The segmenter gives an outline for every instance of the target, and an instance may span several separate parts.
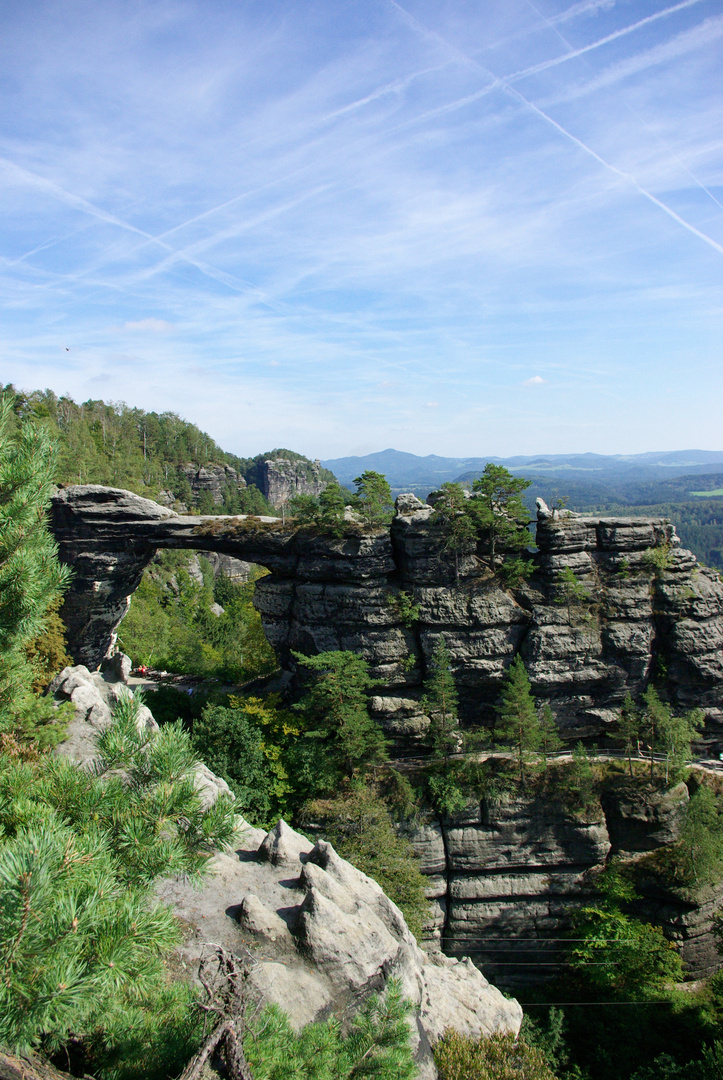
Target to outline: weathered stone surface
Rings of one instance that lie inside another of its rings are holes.
[[[605,789],[603,798],[584,814],[568,810],[558,801],[540,798],[507,798],[470,806],[440,823],[408,826],[406,832],[421,859],[435,905],[424,931],[428,948],[440,947],[449,955],[469,955],[496,984],[518,987],[551,977],[564,956],[564,939],[573,910],[596,897],[595,880],[612,855],[631,860],[636,867],[641,856],[678,840],[688,798],[688,788],[683,782],[667,791],[649,791],[623,777]],[[712,929],[723,904],[723,884],[688,895],[680,892],[673,883],[664,888],[658,875],[648,876],[639,875],[637,911],[643,917],[662,925],[667,937],[678,945],[689,972],[695,977],[709,974],[721,965]]]
[[[257,854],[260,861],[268,861],[275,866],[281,866],[289,864],[298,864],[301,854],[307,854],[313,849],[313,844],[300,834],[294,831],[282,818],[268,833],[259,847]]]
[[[226,465],[210,465],[199,467],[193,464],[185,464],[181,469],[189,483],[196,501],[205,491],[210,494],[214,504],[219,505],[223,503],[224,494],[227,489],[243,490],[246,486],[246,481],[233,467]]]
[[[563,731],[574,738],[600,736],[628,694],[639,695],[653,670],[667,669],[669,697],[684,707],[701,706],[708,716],[705,740],[715,754],[723,741],[723,587],[716,572],[698,567],[690,554],[679,549],[673,527],[666,520],[577,516],[567,512],[540,512],[534,574],[524,586],[508,591],[492,573],[472,542],[460,555],[458,583],[453,559],[430,507],[412,496],[401,497],[391,529],[362,530],[351,525],[344,537],[316,536],[269,519],[183,517],[127,492],[89,486],[63,489],[53,500],[52,519],[62,558],[74,567],[76,577],[63,609],[75,660],[94,669],[112,649],[115,630],[154,550],[167,547],[189,548],[262,565],[272,572],[257,584],[255,601],[282,668],[294,673],[292,650],[311,653],[346,648],[365,656],[379,685],[374,691],[374,712],[403,754],[422,742],[427,725],[421,705],[422,683],[436,645],[443,639],[450,653],[464,725],[490,725],[506,668],[517,653],[524,658],[538,702],[548,701]],[[565,599],[561,573],[571,568],[588,593],[582,601]],[[654,573],[645,551],[667,544],[668,567]],[[401,589],[418,605],[418,617],[405,625],[398,600]]]
[[[256,469],[256,484],[272,506],[279,508],[295,495],[301,494],[317,496],[326,488],[328,480],[321,478],[321,467],[319,461],[293,460],[274,458],[259,463]]]
[[[371,991],[383,990],[390,978],[397,978],[416,1009],[410,1025],[410,1038],[422,1080],[434,1080],[436,1075],[429,1044],[448,1025],[476,1037],[496,1031],[518,1033],[523,1013],[517,1001],[507,999],[472,966],[440,956],[430,957],[418,947],[401,913],[376,882],[341,858],[324,839],[313,844],[282,821],[266,834],[239,819],[239,849],[233,853],[217,853],[210,861],[202,888],[181,879],[168,879],[157,885],[157,896],[172,906],[186,935],[178,960],[192,977],[209,943],[219,944],[234,954],[252,955],[251,983],[262,999],[280,1004],[296,1028],[334,1013],[345,1020],[357,1010]],[[54,681],[56,696],[76,701],[76,717],[68,740],[57,749],[83,766],[94,758],[95,729],[88,716],[94,707],[114,700],[108,671],[116,668],[123,674],[125,664],[106,665],[106,678],[83,667],[66,668]],[[207,806],[228,787],[202,764],[195,780]],[[149,731],[158,729],[151,716]]]

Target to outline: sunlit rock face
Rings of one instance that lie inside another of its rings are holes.
[[[673,702],[706,709],[706,742],[715,744],[723,731],[723,590],[718,573],[698,565],[690,552],[680,549],[673,525],[662,519],[587,517],[539,508],[534,575],[522,587],[506,589],[474,543],[453,556],[429,506],[410,495],[400,496],[391,528],[365,530],[351,523],[343,537],[317,536],[270,518],[182,516],[128,492],[91,485],[61,489],[53,500],[51,520],[63,560],[76,572],[63,612],[75,661],[95,669],[113,647],[115,631],[150,559],[158,548],[184,548],[216,553],[267,567],[271,573],[257,583],[255,602],[282,668],[294,673],[293,650],[308,654],[336,648],[363,654],[377,683],[370,707],[402,753],[417,753],[427,724],[420,700],[431,657],[440,639],[446,643],[459,695],[462,723],[473,726],[491,724],[502,679],[514,655],[522,655],[537,699],[549,702],[564,735],[597,738],[609,727],[627,692],[639,694],[652,674],[664,678]],[[584,595],[570,596],[563,580],[571,569]],[[405,620],[401,592],[412,599],[418,610]],[[660,554],[657,568],[651,564],[650,550]]]

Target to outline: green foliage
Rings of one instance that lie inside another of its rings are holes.
[[[395,831],[391,815],[384,801],[371,786],[349,788],[334,798],[311,800],[303,809],[302,820],[321,828],[322,835],[331,842],[338,854],[378,882],[386,894],[400,908],[411,931],[420,939],[429,908],[425,895],[425,879],[410,843]]]
[[[281,817],[290,814],[294,791],[288,768],[288,752],[292,741],[299,736],[298,723],[271,698],[264,701],[255,697],[243,698],[232,696],[228,707],[211,704],[205,706],[200,716],[193,720],[192,743],[204,763],[228,783],[236,799],[236,807],[251,824],[270,827]]]
[[[434,1056],[441,1080],[556,1080],[540,1047],[531,1045],[522,1038],[515,1039],[512,1035],[495,1034],[487,1038],[474,1039],[455,1031],[448,1029],[434,1047]]]
[[[390,979],[384,995],[373,994],[354,1018],[345,1036],[340,1025],[336,1018],[308,1025],[297,1034],[281,1009],[275,1005],[268,1006],[249,1024],[244,1042],[244,1052],[253,1072],[254,1080],[354,1080],[368,1077],[377,1080],[412,1080],[417,1074],[409,1045],[409,1030],[406,1018],[412,1007],[402,999],[400,983]]]
[[[290,512],[297,524],[306,526],[315,524],[319,515],[319,503],[317,498],[309,494],[297,494],[292,496],[288,503],[288,507]]]
[[[719,804],[711,787],[705,783],[700,783],[689,800],[679,842],[674,851],[674,864],[677,878],[685,883],[697,886],[718,882],[723,870],[723,818]],[[723,935],[719,935],[722,944]]]
[[[567,798],[573,800],[573,805],[580,810],[590,810],[596,803],[595,780],[593,767],[588,753],[582,742],[578,741],[573,748],[571,761],[568,767],[561,772]]]
[[[98,755],[91,770],[84,770],[67,759],[44,756],[30,762],[3,756],[0,766],[0,1043],[14,1049],[57,1048],[72,1034],[108,1077],[130,1076],[128,1061],[141,1058],[140,1033],[144,1033],[146,1054],[156,1041],[177,1063],[151,1075],[167,1075],[183,1061],[198,1035],[188,1017],[189,992],[168,987],[162,958],[179,939],[173,915],[151,898],[151,888],[156,878],[177,872],[199,878],[213,849],[226,846],[235,833],[233,807],[223,798],[204,812],[192,778],[198,761],[184,732],[172,725],[153,737],[139,725],[140,697],[120,700],[111,725],[98,736]]]
[[[470,516],[467,497],[460,483],[445,482],[440,489],[440,496],[435,503],[432,520],[441,527],[444,537],[444,548],[454,554],[455,562],[455,581],[459,584],[459,557],[461,553],[475,549],[477,532],[474,522]]]
[[[356,505],[362,516],[365,523],[370,526],[383,526],[390,522],[393,511],[393,502],[390,487],[385,477],[381,474],[372,470],[367,470],[354,480],[357,489],[356,494]]]
[[[643,554],[641,562],[646,569],[653,573],[656,579],[661,578],[665,572],[671,567],[674,558],[672,549],[669,543],[663,543],[663,544],[647,549]]]
[[[625,992],[639,997],[654,996],[670,984],[681,980],[683,973],[682,961],[675,946],[667,940],[660,929],[624,913],[622,906],[635,899],[634,890],[614,866],[601,878],[602,898],[596,903],[585,906],[573,915],[572,923],[575,942],[570,953],[570,965],[585,982],[594,987]]]
[[[580,583],[571,567],[566,566],[558,574],[556,580],[557,595],[555,597],[555,603],[566,606],[568,621],[572,626],[574,614],[578,619],[584,616],[585,604],[589,602],[591,598],[587,589]]]
[[[500,694],[500,702],[497,708],[498,719],[495,726],[494,737],[496,742],[511,746],[517,757],[520,783],[525,786],[525,762],[530,755],[540,748],[540,730],[529,680],[521,657],[516,655],[510,666]]]
[[[91,400],[78,404],[66,396],[59,398],[50,390],[23,394],[7,386],[17,418],[41,419],[58,451],[58,480],[67,483],[94,483],[131,489],[141,495],[154,498],[163,490],[171,490],[175,496],[187,502],[191,502],[191,490],[181,466],[190,463],[197,465],[230,465],[243,474],[248,463],[221,450],[209,436],[173,413],[150,413],[123,404]],[[211,513],[224,509],[213,506]]]
[[[506,559],[499,568],[499,573],[503,583],[508,588],[514,588],[519,586],[531,576],[534,570],[534,564],[530,558],[524,558],[520,556],[515,556]]]
[[[660,1055],[649,1065],[639,1069],[632,1075],[631,1080],[719,1080],[723,1074],[723,1042],[716,1042],[713,1046],[704,1048],[701,1058],[687,1063],[681,1064],[669,1054]]]
[[[633,751],[637,751],[642,734],[642,719],[640,711],[636,706],[631,695],[627,694],[613,731],[612,736],[621,740],[627,757],[630,777],[633,777],[632,757]]]
[[[299,709],[305,723],[305,738],[315,742],[317,751],[327,756],[329,764],[338,776],[365,775],[371,767],[386,760],[386,741],[379,725],[369,716],[366,692],[374,685],[363,658],[349,651],[329,651],[309,658],[298,653],[292,653],[298,664],[307,672],[310,683]],[[328,783],[329,770],[328,766],[319,777],[321,782]],[[316,791],[322,792],[324,787],[316,787]]]
[[[336,480],[332,479],[318,497],[302,494],[295,495],[289,501],[289,508],[297,525],[312,528],[320,533],[340,538],[350,526],[345,519],[345,507],[355,499],[350,492],[340,486]]]
[[[490,568],[495,570],[498,550],[513,551],[522,551],[530,544],[531,539],[527,526],[530,514],[521,497],[522,492],[529,487],[531,482],[519,477],[515,477],[503,466],[487,463],[482,476],[473,481],[473,497],[470,501],[470,511],[489,552]]]
[[[430,720],[430,724],[427,736],[432,748],[433,757],[448,766],[450,756],[457,747],[459,735],[458,697],[451,668],[451,659],[443,638],[441,636],[432,655],[429,675],[424,684],[424,696],[421,704]]]
[[[662,701],[655,687],[650,685],[643,695],[643,708],[640,719],[640,731],[650,747],[650,780],[654,780],[655,760],[654,755],[661,752],[665,754],[664,775],[666,786],[672,774],[673,779],[679,779],[691,754],[691,744],[703,725],[705,717],[701,710],[694,710],[688,713],[675,716],[668,704]]]
[[[34,679],[31,687],[34,693],[38,694],[44,691],[57,673],[67,666],[72,665],[73,661],[67,651],[66,628],[59,614],[62,598],[58,595],[47,607],[44,619],[44,630],[25,645],[25,653],[34,671]]]
[[[401,590],[388,598],[388,605],[394,610],[395,614],[406,627],[411,629],[419,619],[421,611],[420,605],[414,603],[413,595]]]
[[[557,752],[563,748],[564,742],[560,737],[558,727],[549,704],[544,704],[538,715],[539,750],[543,756],[544,768],[547,769],[547,756]]]
[[[261,571],[250,581],[242,585],[220,574],[214,585],[209,563],[201,557],[198,562],[206,569],[202,585],[189,574],[187,557],[183,552],[161,552],[145,572],[119,631],[119,642],[134,662],[179,673],[221,678],[238,684],[274,671],[278,662],[265,636],[259,615],[253,604],[255,581],[265,573]],[[216,615],[210,609],[214,601],[224,607],[223,615]]]
[[[56,455],[46,427],[30,418],[15,420],[13,395],[4,394],[0,399],[0,731],[32,730],[36,719],[53,720],[47,709],[40,711],[30,690],[40,675],[41,659],[39,647],[33,646],[48,628],[47,613],[70,579],[70,571],[58,563],[56,544],[47,526],[46,513],[56,466]]]

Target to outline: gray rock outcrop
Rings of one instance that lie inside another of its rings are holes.
[[[410,1035],[422,1078],[436,1076],[429,1047],[449,1026],[473,1037],[519,1031],[523,1011],[515,1000],[505,998],[471,962],[423,953],[408,929],[401,913],[375,882],[338,856],[331,845],[322,840],[313,845],[282,822],[269,835],[249,827],[236,854],[216,855],[202,892],[176,880],[163,882],[158,895],[173,906],[185,926],[192,928],[181,953],[189,971],[194,971],[207,940],[220,944],[232,952],[249,950],[253,961],[251,982],[262,997],[283,1007],[297,1028],[331,1014],[349,1016],[371,992],[382,990],[391,977],[400,980],[405,995],[416,1006]],[[283,837],[283,858],[270,859],[269,850],[279,851],[279,837]]]
[[[256,470],[256,484],[269,503],[276,508],[280,508],[295,495],[300,494],[318,496],[327,486],[328,480],[323,477],[319,460],[313,462],[303,459],[270,458],[258,463]]]
[[[208,863],[208,874],[201,888],[180,879],[165,879],[157,888],[157,896],[172,907],[186,935],[178,960],[192,978],[209,942],[251,959],[251,983],[261,1000],[280,1004],[296,1028],[334,1014],[345,1020],[357,1010],[371,992],[383,990],[390,978],[397,978],[414,1009],[410,1022],[410,1039],[423,1080],[436,1078],[430,1045],[448,1026],[475,1037],[496,1032],[517,1034],[523,1015],[518,1002],[504,997],[471,962],[427,954],[419,948],[402,915],[376,882],[339,857],[331,845],[320,839],[316,845],[281,821],[267,834],[240,821],[241,844],[234,853],[218,853]],[[58,698],[72,701],[77,710],[66,740],[57,750],[84,766],[94,758],[94,735],[110,721],[112,704],[129,691],[122,661],[106,666],[106,677],[80,666],[63,669],[51,687]],[[208,806],[228,787],[223,781],[201,765],[196,772],[196,784]],[[151,734],[158,727],[146,708],[139,720]]]
[[[436,644],[443,638],[451,657],[464,725],[490,725],[505,672],[515,654],[523,656],[536,698],[549,703],[563,731],[569,737],[598,737],[608,728],[627,693],[640,694],[652,674],[666,672],[666,689],[673,703],[704,708],[707,719],[706,742],[713,746],[723,739],[723,587],[717,572],[697,565],[691,553],[680,549],[672,524],[662,519],[591,517],[540,510],[534,575],[522,586],[508,590],[489,569],[473,541],[459,553],[457,569],[430,508],[411,495],[400,496],[391,529],[365,530],[351,524],[342,538],[314,535],[271,518],[184,517],[128,492],[85,485],[60,491],[52,502],[52,524],[63,560],[73,567],[76,577],[62,609],[75,661],[94,669],[113,648],[114,632],[152,554],[159,548],[189,548],[265,565],[271,572],[256,585],[255,602],[282,667],[294,673],[293,649],[308,654],[330,649],[348,649],[364,656],[377,683],[371,707],[401,752],[415,752],[428,722],[421,705],[422,687]],[[564,574],[571,570],[587,596],[565,597]],[[419,618],[405,622],[401,591],[415,602]]]
[[[180,471],[188,481],[194,496],[197,501],[204,492],[209,492],[215,505],[222,505],[225,492],[229,489],[239,491],[246,487],[246,481],[234,468],[228,465],[213,465],[199,466],[190,463],[180,467]]]

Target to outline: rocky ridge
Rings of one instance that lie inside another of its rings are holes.
[[[159,897],[173,908],[187,935],[178,960],[191,978],[210,942],[250,959],[252,987],[262,1001],[275,1002],[285,1010],[296,1028],[333,1014],[344,1020],[355,1012],[371,992],[382,990],[390,978],[398,979],[415,1009],[410,1022],[410,1037],[422,1080],[436,1077],[430,1046],[448,1026],[475,1037],[500,1032],[517,1034],[523,1015],[518,1003],[503,996],[470,961],[427,954],[420,949],[399,911],[375,882],[337,855],[332,846],[321,839],[314,844],[281,821],[267,834],[240,821],[240,847],[232,853],[217,853],[210,862],[208,877],[200,889],[178,879],[165,879],[157,890]],[[58,751],[84,766],[94,758],[94,735],[110,721],[113,703],[129,691],[126,683],[131,662],[117,653],[96,673],[82,666],[63,669],[50,688],[57,698],[75,704],[75,717]],[[202,765],[196,771],[196,785],[207,806],[229,788]],[[138,720],[149,731],[158,730],[150,710],[143,706]]]
[[[379,684],[371,700],[371,709],[395,741],[399,753],[415,753],[428,723],[421,705],[423,684],[435,646],[443,638],[451,657],[464,725],[492,725],[501,682],[512,658],[519,653],[525,662],[536,698],[549,703],[564,735],[595,739],[607,730],[627,693],[640,694],[652,673],[665,676],[667,692],[677,705],[703,707],[707,718],[706,741],[716,753],[723,733],[723,587],[717,572],[698,566],[692,554],[680,548],[673,526],[664,519],[588,517],[539,509],[534,575],[521,587],[507,590],[491,572],[474,542],[459,554],[459,578],[432,509],[411,495],[399,496],[392,527],[366,530],[352,524],[341,539],[293,529],[272,518],[184,517],[130,493],[91,485],[61,490],[52,501],[51,522],[63,559],[76,574],[63,608],[72,656],[92,669],[113,649],[114,633],[155,550],[172,547],[214,552],[265,566],[271,571],[256,586],[255,602],[282,668],[294,675],[293,650],[309,654],[331,649],[348,649],[364,656]],[[572,570],[585,598],[565,598],[564,574]],[[419,616],[406,622],[401,592],[414,601]]]

